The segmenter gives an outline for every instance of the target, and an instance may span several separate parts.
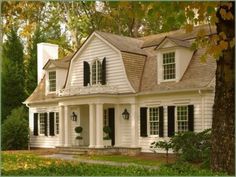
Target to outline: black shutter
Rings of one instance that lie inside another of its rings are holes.
[[[194,131],[194,105],[188,105],[188,130],[190,131]]]
[[[104,85],[106,84],[106,58],[105,56],[102,62],[102,79],[101,84]]]
[[[159,107],[159,137],[164,137],[164,119],[163,121],[164,117],[163,107]]]
[[[54,112],[50,112],[49,115],[49,124],[50,122],[49,129],[50,127],[49,131],[49,135],[51,136],[55,136],[54,127],[55,118],[54,117]]]
[[[48,134],[47,129],[48,125],[47,120],[47,113],[44,113],[44,117],[45,125],[45,136],[49,135]]]
[[[88,62],[84,61],[84,74],[83,72],[84,76],[84,86],[87,86],[90,82],[90,67]]]
[[[34,122],[33,135],[38,136],[38,113],[34,113]]]
[[[147,137],[147,107],[141,107],[140,110],[140,136],[143,137]]]
[[[175,129],[175,106],[168,106],[168,137],[170,137],[174,135]]]

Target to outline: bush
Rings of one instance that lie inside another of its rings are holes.
[[[81,133],[83,129],[81,126],[79,126],[75,128],[75,132],[77,133]]]
[[[156,148],[158,148],[165,149],[166,153],[166,161],[168,164],[168,153],[170,148],[171,150],[172,146],[172,142],[170,141],[157,141],[159,142],[155,142],[151,143],[151,144],[150,148],[155,152],[156,152]]]
[[[83,129],[81,126],[79,126],[75,128],[75,132],[79,134],[77,137],[76,135],[76,139],[79,139],[77,140],[82,139],[83,139],[81,135],[80,137],[80,133],[84,130]]]
[[[108,126],[104,126],[103,128],[103,132],[106,133],[106,136],[102,139],[106,140],[110,140],[111,138],[110,139],[111,128]]]
[[[27,149],[28,145],[29,135],[29,131],[27,118],[28,116],[27,112],[24,108],[23,106],[21,107],[19,107],[12,110],[11,113],[4,122],[2,126],[2,149],[5,150],[18,150]]]
[[[172,145],[173,150],[179,154],[182,160],[193,162],[202,162],[209,163],[210,159],[211,144],[210,139],[211,136],[210,129],[208,129],[204,131],[199,133],[190,132],[180,133],[171,138]]]

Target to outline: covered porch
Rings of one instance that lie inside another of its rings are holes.
[[[122,101],[112,98],[104,98],[100,99],[78,99],[71,101],[67,101],[59,103],[60,130],[59,139],[61,147],[69,147],[78,148],[84,147],[92,149],[102,149],[107,147],[106,141],[103,140],[106,135],[103,131],[104,126],[110,127],[111,133],[110,131],[111,144],[112,145],[108,147],[123,147],[138,148],[138,116],[137,105],[133,100],[128,102],[124,100]],[[75,132],[75,127],[80,126],[84,129],[83,130],[80,135],[83,139],[82,144],[78,144],[78,139],[77,141],[75,137],[79,135]],[[130,117],[126,118],[122,115],[126,109]]]

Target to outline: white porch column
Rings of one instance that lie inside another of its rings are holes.
[[[64,145],[64,131],[65,133],[64,124],[64,106],[60,105],[59,108],[59,145],[62,146]]]
[[[137,112],[137,108],[136,104],[131,104],[131,111],[130,115],[131,127],[131,147],[137,147],[138,145],[138,125],[137,114],[138,116]]]
[[[120,105],[118,104],[116,105],[115,106],[115,146],[118,147],[120,146],[121,139],[120,138],[120,130],[121,129],[120,125],[121,127],[120,122],[121,116],[120,109]]]
[[[69,146],[69,121],[68,123],[69,120],[68,115],[69,117],[68,112],[68,106],[65,106],[64,109],[64,144],[65,148],[67,146]]]
[[[95,129],[96,130],[95,124],[96,126],[95,113],[95,106],[94,104],[90,104],[89,107],[89,146],[90,148],[94,148],[95,147],[96,139]]]
[[[96,105],[96,143],[95,147],[97,148],[101,148],[104,147],[103,142],[103,104],[99,103],[97,104]]]

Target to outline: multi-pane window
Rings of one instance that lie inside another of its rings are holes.
[[[159,111],[158,107],[152,107],[154,108],[149,108],[149,124],[150,130],[149,128],[150,132],[150,135],[158,135],[159,133],[158,134],[159,130]]]
[[[163,56],[163,72],[164,70],[163,76],[164,80],[175,79],[176,72],[175,65],[175,52],[171,52],[169,53],[164,53]]]
[[[100,83],[101,83],[102,79],[102,66],[100,61],[99,60],[95,60],[92,65],[92,85],[94,85]]]
[[[104,115],[103,122],[103,126],[108,126],[108,113],[107,109],[104,109]]]
[[[56,122],[56,134],[59,134],[59,114],[60,113],[56,112],[56,120],[55,118]]]
[[[45,113],[40,113],[39,116],[39,132],[40,134],[44,134],[45,132],[45,115],[46,117]]]
[[[49,91],[52,92],[56,91],[56,71],[50,71],[49,74]]]
[[[188,106],[177,106],[177,131],[180,132],[184,132],[188,131]]]

